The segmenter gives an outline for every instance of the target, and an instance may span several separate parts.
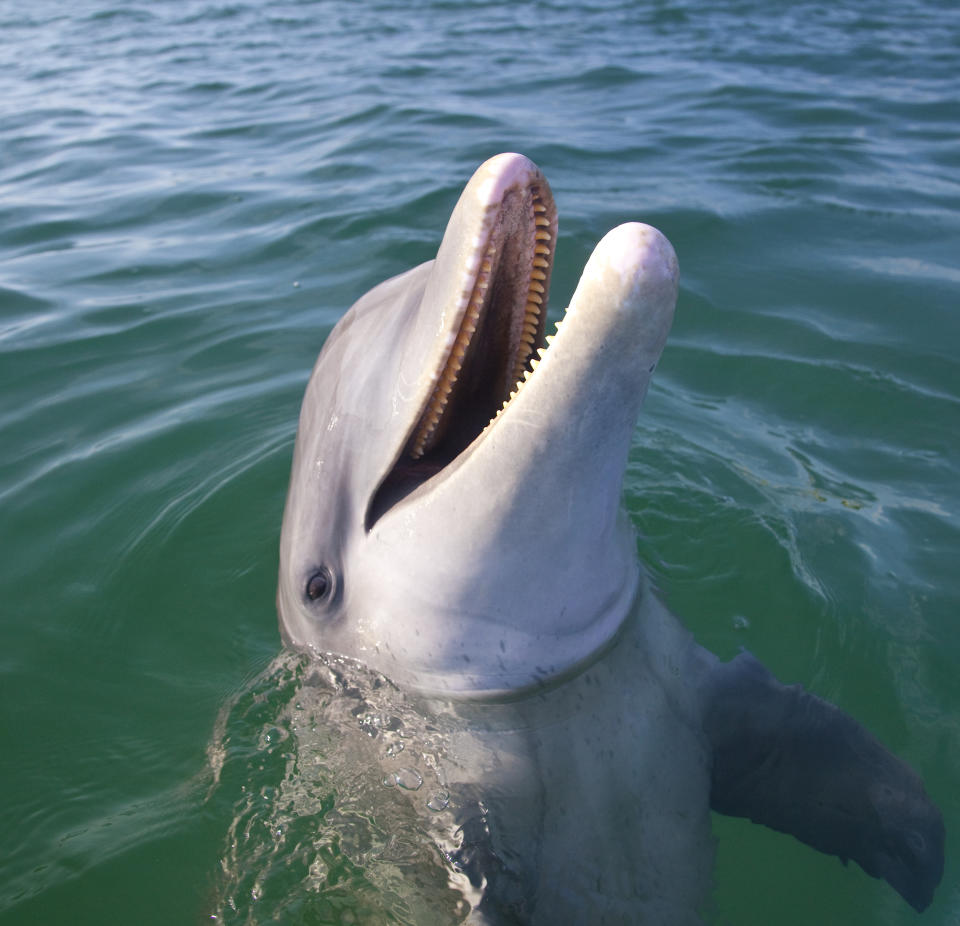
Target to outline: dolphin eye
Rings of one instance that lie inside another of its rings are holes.
[[[320,601],[329,598],[332,593],[334,586],[334,582],[333,577],[329,569],[325,566],[321,566],[307,581],[305,590],[308,598],[312,601]]]

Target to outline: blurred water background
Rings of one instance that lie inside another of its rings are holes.
[[[192,923],[207,920],[242,784],[212,790],[207,751],[221,707],[250,687],[280,649],[273,603],[279,527],[299,403],[316,351],[347,306],[376,282],[432,256],[460,188],[480,161],[501,150],[522,150],[545,170],[559,205],[561,227],[551,306],[558,316],[594,243],[614,224],[639,218],[663,229],[679,253],[683,284],[676,323],[637,432],[625,490],[641,553],[668,603],[703,644],[726,659],[747,646],[783,680],[798,681],[847,709],[921,772],[947,818],[947,872],[934,906],[920,919],[884,884],[749,822],[719,819],[713,923],[959,923],[960,615],[960,7],[936,0],[771,3],[754,0],[447,2],[36,1],[0,7],[0,924]],[[349,889],[334,904],[288,912],[282,922],[351,922]],[[276,910],[253,893],[240,901],[235,922],[269,922]],[[256,743],[262,718],[249,712],[233,741]],[[256,693],[269,718],[271,691]]]

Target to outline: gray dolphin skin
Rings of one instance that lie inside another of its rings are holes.
[[[557,212],[549,186],[537,166],[519,154],[502,154],[484,163],[470,179],[451,216],[435,259],[375,287],[354,305],[330,334],[313,370],[302,406],[281,536],[278,607],[283,642],[322,660],[332,654],[354,660],[456,719],[439,759],[453,800],[451,839],[437,841],[448,864],[473,886],[465,916],[472,923],[697,923],[711,888],[710,810],[753,819],[883,878],[919,912],[928,906],[943,873],[943,819],[917,775],[852,718],[799,687],[782,685],[747,652],[725,664],[702,648],[658,601],[637,561],[634,534],[619,501],[634,425],[671,326],[680,280],[676,254],[660,231],[637,222],[618,226],[598,242],[555,334],[545,338],[547,297],[557,235]]]

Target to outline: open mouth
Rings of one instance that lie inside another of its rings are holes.
[[[467,262],[478,268],[463,289],[470,293],[445,360],[422,411],[410,433],[404,449],[372,499],[367,518],[368,530],[381,514],[455,459],[501,414],[539,362],[536,354],[543,345],[548,295],[557,228],[557,216],[553,198],[542,176],[535,176],[506,189],[498,201],[487,206],[486,229]]]

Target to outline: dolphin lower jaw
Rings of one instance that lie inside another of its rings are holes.
[[[599,451],[613,439],[618,448],[630,436],[672,322],[679,274],[675,253],[666,238],[652,227],[636,223],[624,224],[606,235],[590,257],[564,318],[557,322],[556,333],[544,339],[546,304],[557,224],[556,210],[545,179],[531,162],[519,155],[501,155],[484,165],[468,185],[450,221],[421,301],[426,310],[436,303],[453,305],[442,328],[444,347],[425,398],[402,451],[371,496],[364,524],[368,531],[394,505],[456,467],[477,450],[505,416],[523,417],[525,429],[545,440],[557,418],[585,415],[592,419],[597,438],[573,443],[572,452]],[[462,212],[482,212],[483,220],[465,250]],[[446,268],[459,242],[458,273]],[[516,454],[499,454],[499,468],[517,459]],[[566,435],[562,437],[561,453],[572,447]],[[542,364],[551,374],[535,375]]]
[[[667,240],[651,226],[631,224],[614,229],[600,242],[588,262],[562,324],[501,411],[461,452],[406,494],[383,507],[351,557],[362,578],[353,587],[386,589],[384,599],[348,602],[348,610],[364,616],[365,660],[402,684],[419,689],[482,695],[541,683],[591,659],[611,641],[629,612],[638,587],[635,542],[629,524],[620,513],[621,484],[637,417],[672,321],[678,281],[677,260]],[[564,537],[565,559],[556,560],[556,537]]]
[[[534,524],[539,532],[579,530],[598,521],[607,527],[616,520],[623,474],[637,417],[672,322],[679,277],[677,259],[666,237],[650,226],[630,222],[607,233],[592,253],[565,315],[498,411],[453,459],[431,460],[429,454],[407,466],[421,468],[425,475],[411,490],[379,506],[378,516],[400,519],[410,538],[425,536],[423,521],[434,522],[438,511],[447,512],[449,535],[475,530],[476,536],[494,536],[502,529],[496,525],[522,520]],[[511,539],[500,550],[526,549]],[[368,533],[376,526],[368,520]]]

